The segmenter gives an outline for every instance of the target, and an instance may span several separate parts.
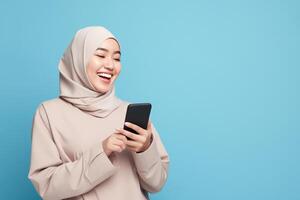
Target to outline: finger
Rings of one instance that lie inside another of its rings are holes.
[[[120,129],[120,133],[126,136],[131,139],[136,141],[143,142],[145,141],[145,138],[144,137],[134,133],[128,131],[123,129]]]
[[[125,142],[127,141],[126,135],[125,137],[124,134],[120,133],[120,130],[119,129],[115,129],[115,133],[111,135],[113,136],[112,137],[120,139]]]
[[[147,130],[152,130],[152,124],[150,120],[148,121]]]
[[[137,149],[135,148],[127,147],[128,150],[135,152],[137,152]]]
[[[132,148],[140,148],[144,145],[143,144],[135,141],[131,141],[129,139],[126,143],[126,146]]]
[[[139,126],[129,122],[125,122],[125,126],[126,126],[134,130],[138,133],[142,135],[145,134],[146,130],[140,127]]]
[[[122,152],[123,149],[121,149],[123,148],[117,145],[111,145],[111,151],[116,152]]]
[[[123,145],[113,144],[113,147],[117,149],[118,152],[122,152],[125,148],[126,149],[127,146],[125,144]]]
[[[112,141],[112,145],[116,145],[121,147],[122,149],[126,148],[126,143],[121,140],[121,139],[116,138],[114,139],[116,140]]]
[[[127,137],[123,132],[122,134],[122,129],[117,129],[115,130],[119,133],[116,134],[116,137],[122,140],[122,142],[123,140],[125,144],[128,139]]]
[[[118,134],[119,133],[118,129],[115,129],[113,133],[114,134]]]
[[[117,138],[121,139],[124,143],[127,141],[127,137],[120,133],[118,133]]]
[[[112,141],[112,145],[113,144],[121,145],[126,143],[122,142],[124,141],[118,138],[114,138]]]

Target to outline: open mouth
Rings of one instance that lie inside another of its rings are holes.
[[[106,82],[110,82],[111,78],[112,78],[112,74],[106,73],[99,73],[97,74],[101,79],[102,81]]]

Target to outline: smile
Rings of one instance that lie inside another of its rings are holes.
[[[110,80],[112,76],[112,74],[104,73],[100,73],[96,75],[100,76],[99,77]]]
[[[111,81],[111,79],[113,75],[108,73],[107,73],[102,72],[97,74],[98,76],[101,80],[103,82],[107,84],[109,84]]]

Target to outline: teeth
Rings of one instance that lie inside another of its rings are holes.
[[[113,76],[110,74],[104,73],[100,73],[97,75],[102,76],[107,78],[111,78]]]

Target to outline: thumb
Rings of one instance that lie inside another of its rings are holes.
[[[150,120],[148,122],[147,129],[152,131],[152,124]]]

